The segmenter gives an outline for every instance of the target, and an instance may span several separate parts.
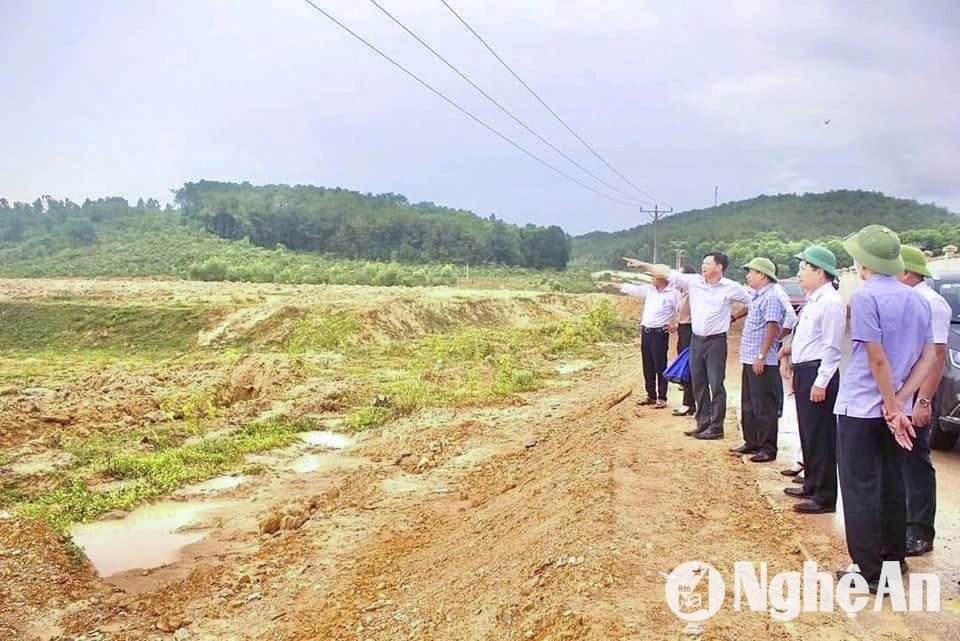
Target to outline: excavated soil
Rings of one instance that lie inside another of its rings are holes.
[[[665,575],[683,561],[708,562],[729,577],[735,561],[767,561],[770,573],[800,570],[805,560],[815,560],[827,571],[846,565],[843,541],[788,510],[789,503],[761,492],[760,475],[786,462],[756,466],[726,453],[736,443],[736,410],[730,407],[726,440],[702,443],[681,434],[692,422],[663,410],[636,407],[640,364],[635,348],[612,348],[609,360],[567,375],[568,386],[522,395],[511,405],[425,411],[360,435],[353,444],[334,452],[314,447],[264,457],[269,472],[216,495],[226,501],[188,528],[207,537],[182,550],[180,561],[148,571],[135,568],[101,579],[87,566],[74,564],[60,538],[36,521],[0,516],[0,639],[239,640],[560,639],[745,639],[956,639],[960,618],[955,611],[907,618],[887,610],[850,619],[842,614],[803,614],[792,622],[780,623],[765,612],[735,612],[728,580],[725,607],[699,627],[690,627],[669,610],[664,596]],[[271,395],[274,376],[258,376],[258,366],[247,361],[223,378],[252,393],[244,402]],[[305,451],[323,462],[307,474],[293,470],[288,461]],[[943,586],[945,599],[955,599],[956,586]],[[731,354],[729,382],[739,367]]]

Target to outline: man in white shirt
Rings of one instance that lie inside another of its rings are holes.
[[[716,251],[704,254],[700,274],[683,274],[664,265],[654,265],[631,258],[624,258],[628,266],[647,270],[657,277],[666,277],[670,284],[689,293],[693,335],[689,352],[692,384],[696,405],[696,428],[685,433],[701,440],[723,439],[726,408],[725,376],[727,353],[727,332],[730,325],[733,302],[749,305],[751,296],[742,285],[723,276],[730,260],[724,253]]]
[[[836,273],[836,257],[830,250],[814,244],[796,256],[801,260],[798,275],[801,286],[807,295],[807,302],[800,314],[791,345],[781,349],[781,358],[790,357],[804,467],[804,482],[802,487],[788,487],[783,490],[788,495],[806,500],[793,506],[795,511],[806,514],[835,513],[837,500],[836,417],[833,412],[839,387],[839,367],[846,320],[846,305],[833,284]]]
[[[936,506],[936,485],[935,470],[931,462],[929,442],[932,409],[937,405],[934,400],[946,363],[947,347],[952,311],[948,303],[923,280],[931,275],[923,252],[915,247],[905,245],[900,248],[906,271],[897,278],[926,299],[930,306],[935,358],[934,365],[920,387],[910,420],[916,428],[917,437],[912,450],[898,449],[898,456],[906,493],[907,523],[906,556],[920,556],[932,550],[935,532],[934,525]]]
[[[665,278],[654,278],[651,285],[624,284],[619,287],[620,293],[644,299],[644,305],[640,321],[641,337],[641,348],[646,397],[639,405],[653,405],[658,409],[666,408],[668,383],[663,373],[667,366],[667,356],[671,324],[676,315],[679,300],[677,290],[669,285]]]

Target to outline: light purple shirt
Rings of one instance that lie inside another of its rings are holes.
[[[865,343],[880,343],[890,365],[895,392],[901,388],[925,346],[933,342],[929,303],[918,293],[892,276],[874,275],[852,296],[850,325],[853,344],[849,365],[843,376],[834,410],[835,414],[859,418],[883,418],[882,397],[870,367]],[[912,398],[904,401],[904,412],[909,415],[912,411]]]

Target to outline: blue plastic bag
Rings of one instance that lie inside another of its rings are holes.
[[[691,378],[689,360],[689,347],[685,347],[667,367],[664,372],[664,376],[668,381],[681,384],[689,383]]]

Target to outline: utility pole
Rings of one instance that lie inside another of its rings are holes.
[[[677,240],[671,240],[670,243],[676,253],[676,269],[679,270],[681,266],[681,260],[682,256],[686,253],[683,248],[687,241]]]
[[[657,224],[659,221],[662,214],[666,214],[673,213],[673,209],[672,207],[667,210],[660,210],[658,206],[655,203],[654,210],[642,209],[638,210],[642,213],[652,214],[651,219],[653,223],[654,240],[653,253],[653,263],[657,262],[658,249],[657,236]]]
[[[718,198],[717,199],[718,191],[718,186],[715,186],[714,201],[714,207],[716,207]]]

